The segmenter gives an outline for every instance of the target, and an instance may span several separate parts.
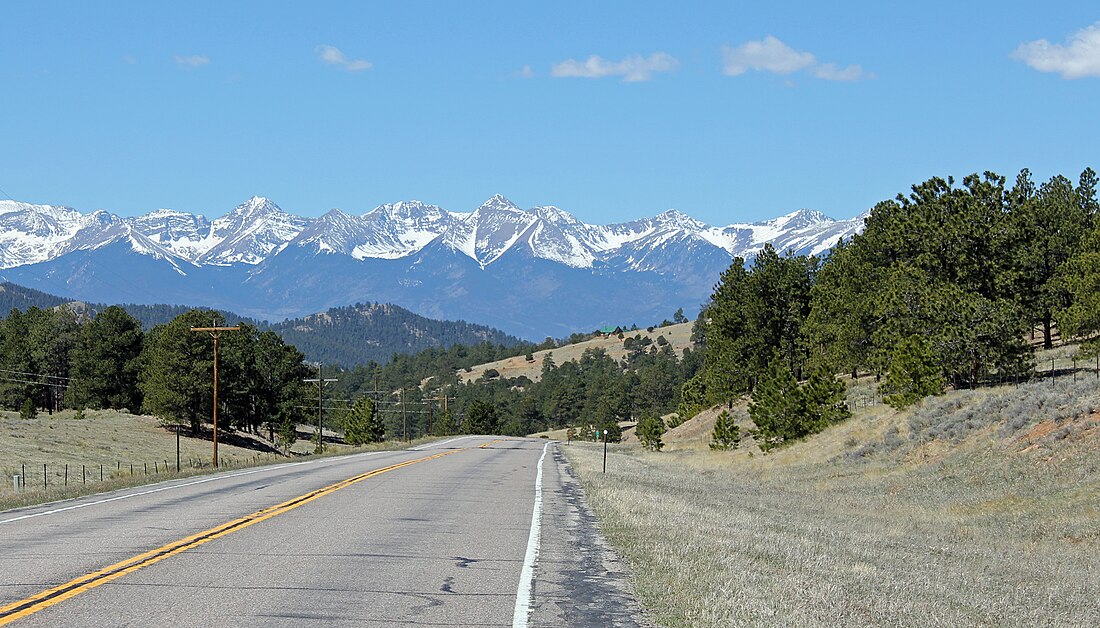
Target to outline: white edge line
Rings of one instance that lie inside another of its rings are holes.
[[[527,628],[531,607],[534,576],[534,568],[539,551],[542,503],[542,490],[543,462],[550,443],[544,445],[543,452],[539,459],[535,483],[534,502],[530,531],[524,561],[519,580],[513,617],[513,628]]]
[[[317,459],[271,466],[267,466],[256,469],[229,474],[220,474],[189,482],[168,485],[149,490],[117,496],[96,501],[82,503],[35,513],[28,514],[0,521],[0,525],[43,516],[79,509],[175,489],[183,488],[218,480],[229,479],[263,472],[278,470],[301,465],[337,460],[340,458],[330,458],[326,459]],[[359,456],[370,456],[388,452],[378,451],[380,452],[367,452],[360,454],[352,454]]]

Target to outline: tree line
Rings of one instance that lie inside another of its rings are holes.
[[[215,319],[215,312],[193,309],[145,333],[140,322],[119,306],[110,306],[90,318],[82,318],[69,307],[13,309],[0,326],[0,405],[14,410],[27,405],[52,411],[65,407],[83,409],[115,408],[157,415],[169,424],[178,424],[197,434],[211,417],[213,404],[213,344],[210,335],[190,331],[191,327],[210,327]],[[270,331],[263,331],[243,322],[239,331],[224,332],[219,339],[219,427],[257,432],[264,426],[289,438],[295,424],[308,415],[305,404],[311,396],[309,386],[301,381],[312,373],[301,352]]]
[[[911,192],[877,204],[868,215],[863,232],[837,244],[824,258],[793,256],[765,246],[749,264],[738,258],[721,277],[695,325],[694,338],[703,349],[703,366],[682,388],[680,413],[691,416],[701,408],[751,395],[750,412],[767,442],[780,443],[844,418],[842,388],[830,381],[836,373],[870,373],[885,378],[887,401],[902,407],[947,386],[970,387],[992,380],[1023,376],[1033,371],[1035,344],[1051,348],[1056,331],[1069,336],[1090,336],[1100,327],[1100,226],[1097,222],[1097,175],[1087,168],[1075,183],[1060,174],[1037,186],[1025,169],[1010,187],[997,173],[972,174],[961,180],[934,178],[911,187]]]
[[[491,370],[471,384],[463,385],[457,374],[467,367],[512,356],[513,348],[484,344],[427,350],[414,355],[396,356],[386,365],[370,364],[339,372],[333,388],[334,404],[349,404],[363,395],[375,393],[387,434],[415,437],[427,434],[485,433],[519,435],[569,426],[578,426],[578,433],[607,429],[613,441],[620,437],[618,422],[645,415],[660,416],[677,408],[681,386],[700,367],[702,355],[689,349],[677,355],[662,336],[653,341],[640,333],[625,331],[620,339],[627,351],[623,359],[617,361],[602,349],[587,349],[577,361],[555,362],[552,351],[544,360],[538,381],[525,377],[503,377]],[[335,425],[342,424],[341,409],[332,416]],[[575,339],[586,340],[592,335],[582,334]],[[548,339],[549,348],[557,347],[556,342]]]

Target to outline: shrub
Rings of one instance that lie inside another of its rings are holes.
[[[727,411],[723,411],[718,416],[712,433],[712,437],[709,447],[714,450],[724,450],[735,449],[740,446],[741,438],[740,429],[733,419]]]
[[[643,448],[652,451],[660,451],[664,444],[661,438],[666,429],[664,422],[660,417],[652,414],[645,414],[638,422],[636,431]]]
[[[20,418],[24,420],[32,420],[37,418],[37,410],[33,402],[30,398],[26,398],[22,406],[20,412]]]

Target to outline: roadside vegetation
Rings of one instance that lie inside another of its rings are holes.
[[[129,414],[112,410],[86,411],[81,418],[74,411],[66,410],[49,415],[44,413],[28,421],[14,412],[0,410],[0,510],[214,472],[288,462],[287,456],[262,438],[243,434],[227,434],[220,438],[219,450],[220,468],[216,470],[212,463],[212,444],[209,431],[193,438],[185,428],[180,432],[180,471],[176,472],[176,436],[155,416]],[[410,442],[397,441],[365,443],[355,446],[326,440],[323,457],[368,451],[403,448],[420,444],[430,439],[421,438]],[[317,457],[314,439],[303,430],[289,448],[294,461]],[[20,475],[20,486],[17,490],[13,478]]]
[[[672,440],[661,454],[634,445],[612,445],[605,476],[601,471],[601,448],[587,442],[563,446],[611,543],[631,562],[637,595],[658,624],[672,626],[793,625],[1096,625],[1100,620],[1100,605],[1095,594],[1100,566],[1100,396],[1095,378],[1063,379],[1053,388],[1048,381],[953,392],[899,412],[883,404],[856,409],[854,417],[807,439],[765,455],[745,449],[714,451],[699,443]]]

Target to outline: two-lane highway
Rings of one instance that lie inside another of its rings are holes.
[[[575,498],[575,486],[554,443],[529,439],[463,436],[413,450],[350,455],[187,479],[0,514],[0,621],[30,626],[87,625],[391,625],[399,623],[438,625],[533,625],[634,624],[637,615],[621,574],[607,568],[604,550],[587,540],[594,526]],[[616,597],[614,611],[608,614],[607,601]],[[577,570],[594,571],[578,580]]]

